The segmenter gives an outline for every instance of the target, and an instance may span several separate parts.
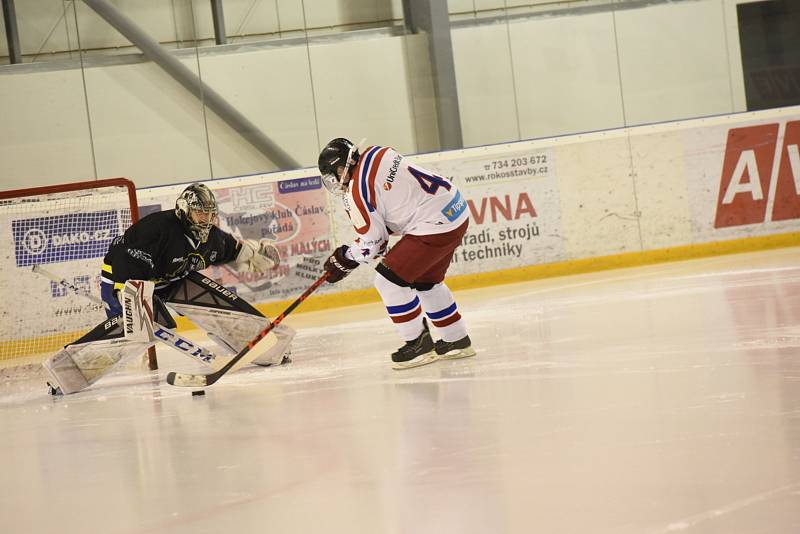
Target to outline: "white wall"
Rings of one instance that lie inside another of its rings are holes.
[[[37,73],[20,76],[0,76],[0,157],[0,189],[11,189],[94,178],[92,154],[81,73],[78,69]]]
[[[389,140],[403,152],[416,152],[416,131],[436,132],[432,102],[413,102],[409,72],[402,68],[408,55],[406,39],[395,37],[369,41],[349,41],[316,46],[307,52],[305,47],[282,47],[275,50],[200,58],[201,78],[306,167],[315,163],[319,148],[334,136]],[[187,92],[177,82],[150,62],[85,69],[85,77],[98,177],[124,176],[132,178],[139,187],[275,170],[271,162]],[[21,75],[0,75],[0,114],[8,119],[0,124],[0,181],[4,190],[93,178],[87,114],[80,69]],[[348,77],[342,76],[343,57],[361,65]],[[199,65],[190,59],[183,63],[197,73]],[[311,71],[315,77],[315,92],[310,82]],[[416,45],[418,59],[426,56]],[[208,140],[204,121],[208,119]]]
[[[293,33],[323,29],[328,32],[333,28],[353,28],[402,19],[402,0],[258,0],[224,0],[222,4],[228,38],[233,42],[256,37],[276,38],[289,36]],[[51,54],[78,49],[79,40],[83,49],[113,49],[117,47],[130,47],[130,43],[106,23],[89,7],[79,0],[19,0],[15,2],[21,47],[24,54]],[[141,27],[152,37],[171,49],[191,46],[194,41],[209,41],[215,39],[210,0],[109,0],[111,4]],[[0,56],[8,56],[4,25],[0,24]]]
[[[654,3],[638,9],[588,10],[576,15],[554,14],[472,26],[454,25],[452,37],[464,142],[469,146],[597,130],[677,118],[742,111],[745,106],[735,16],[736,0],[699,0],[690,2]],[[138,61],[80,69],[74,60],[70,69],[55,61],[40,71],[25,65],[0,68],[0,189],[115,176],[130,176],[140,187],[275,170],[269,161],[152,63]],[[385,32],[368,32],[363,39],[350,36],[305,45],[243,46],[195,54],[186,49],[179,58],[304,166],[314,165],[319,148],[331,138],[341,135],[394,146],[406,154],[438,149],[434,97],[425,35],[394,37]],[[400,0],[300,1],[245,2],[225,1],[228,28],[261,22],[277,31],[298,26],[304,17],[315,27],[401,16]],[[208,20],[198,15],[208,2],[171,2],[168,18],[157,0],[120,0],[115,3],[142,26],[162,36],[181,34],[182,10],[194,10],[200,29]],[[82,42],[97,45],[119,44],[116,33],[81,3],[77,7]],[[495,9],[505,2],[450,1],[450,10]],[[47,1],[35,13],[52,22],[67,3]],[[62,33],[62,45],[74,43],[68,16],[53,27],[52,38]],[[29,19],[32,2],[17,2],[21,26]]]
[[[522,138],[533,138],[559,134],[612,128],[624,125],[612,20],[612,13],[601,12],[569,17],[551,17],[510,24],[513,59]]]
[[[731,89],[726,32],[721,2],[717,0],[701,0],[695,2],[655,5],[645,10],[623,10],[615,13],[626,121],[631,125],[742,111],[747,107],[735,108]]]

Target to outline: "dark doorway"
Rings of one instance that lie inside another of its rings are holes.
[[[766,109],[800,104],[800,0],[770,0],[737,5],[738,23],[747,105],[748,110]]]

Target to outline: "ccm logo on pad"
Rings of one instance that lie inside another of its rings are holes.
[[[780,124],[770,124],[729,130],[720,184],[714,228],[719,228],[800,218],[800,133],[800,121],[786,122],[783,138],[779,137]]]

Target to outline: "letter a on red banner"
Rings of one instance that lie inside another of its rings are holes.
[[[778,124],[767,125],[730,129],[728,136],[722,173],[714,227],[719,228],[764,222],[766,211],[778,128]]]
[[[772,220],[776,221],[800,218],[800,149],[800,121],[787,122],[783,146],[781,152],[781,157],[772,216]]]

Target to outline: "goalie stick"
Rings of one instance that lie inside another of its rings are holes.
[[[169,372],[166,380],[168,384],[183,387],[205,387],[213,384],[229,371],[241,360],[258,346],[259,342],[264,338],[287,316],[301,303],[326,281],[329,273],[326,272],[318,279],[284,311],[262,330],[237,354],[225,365],[215,372],[208,374],[189,374]]]

